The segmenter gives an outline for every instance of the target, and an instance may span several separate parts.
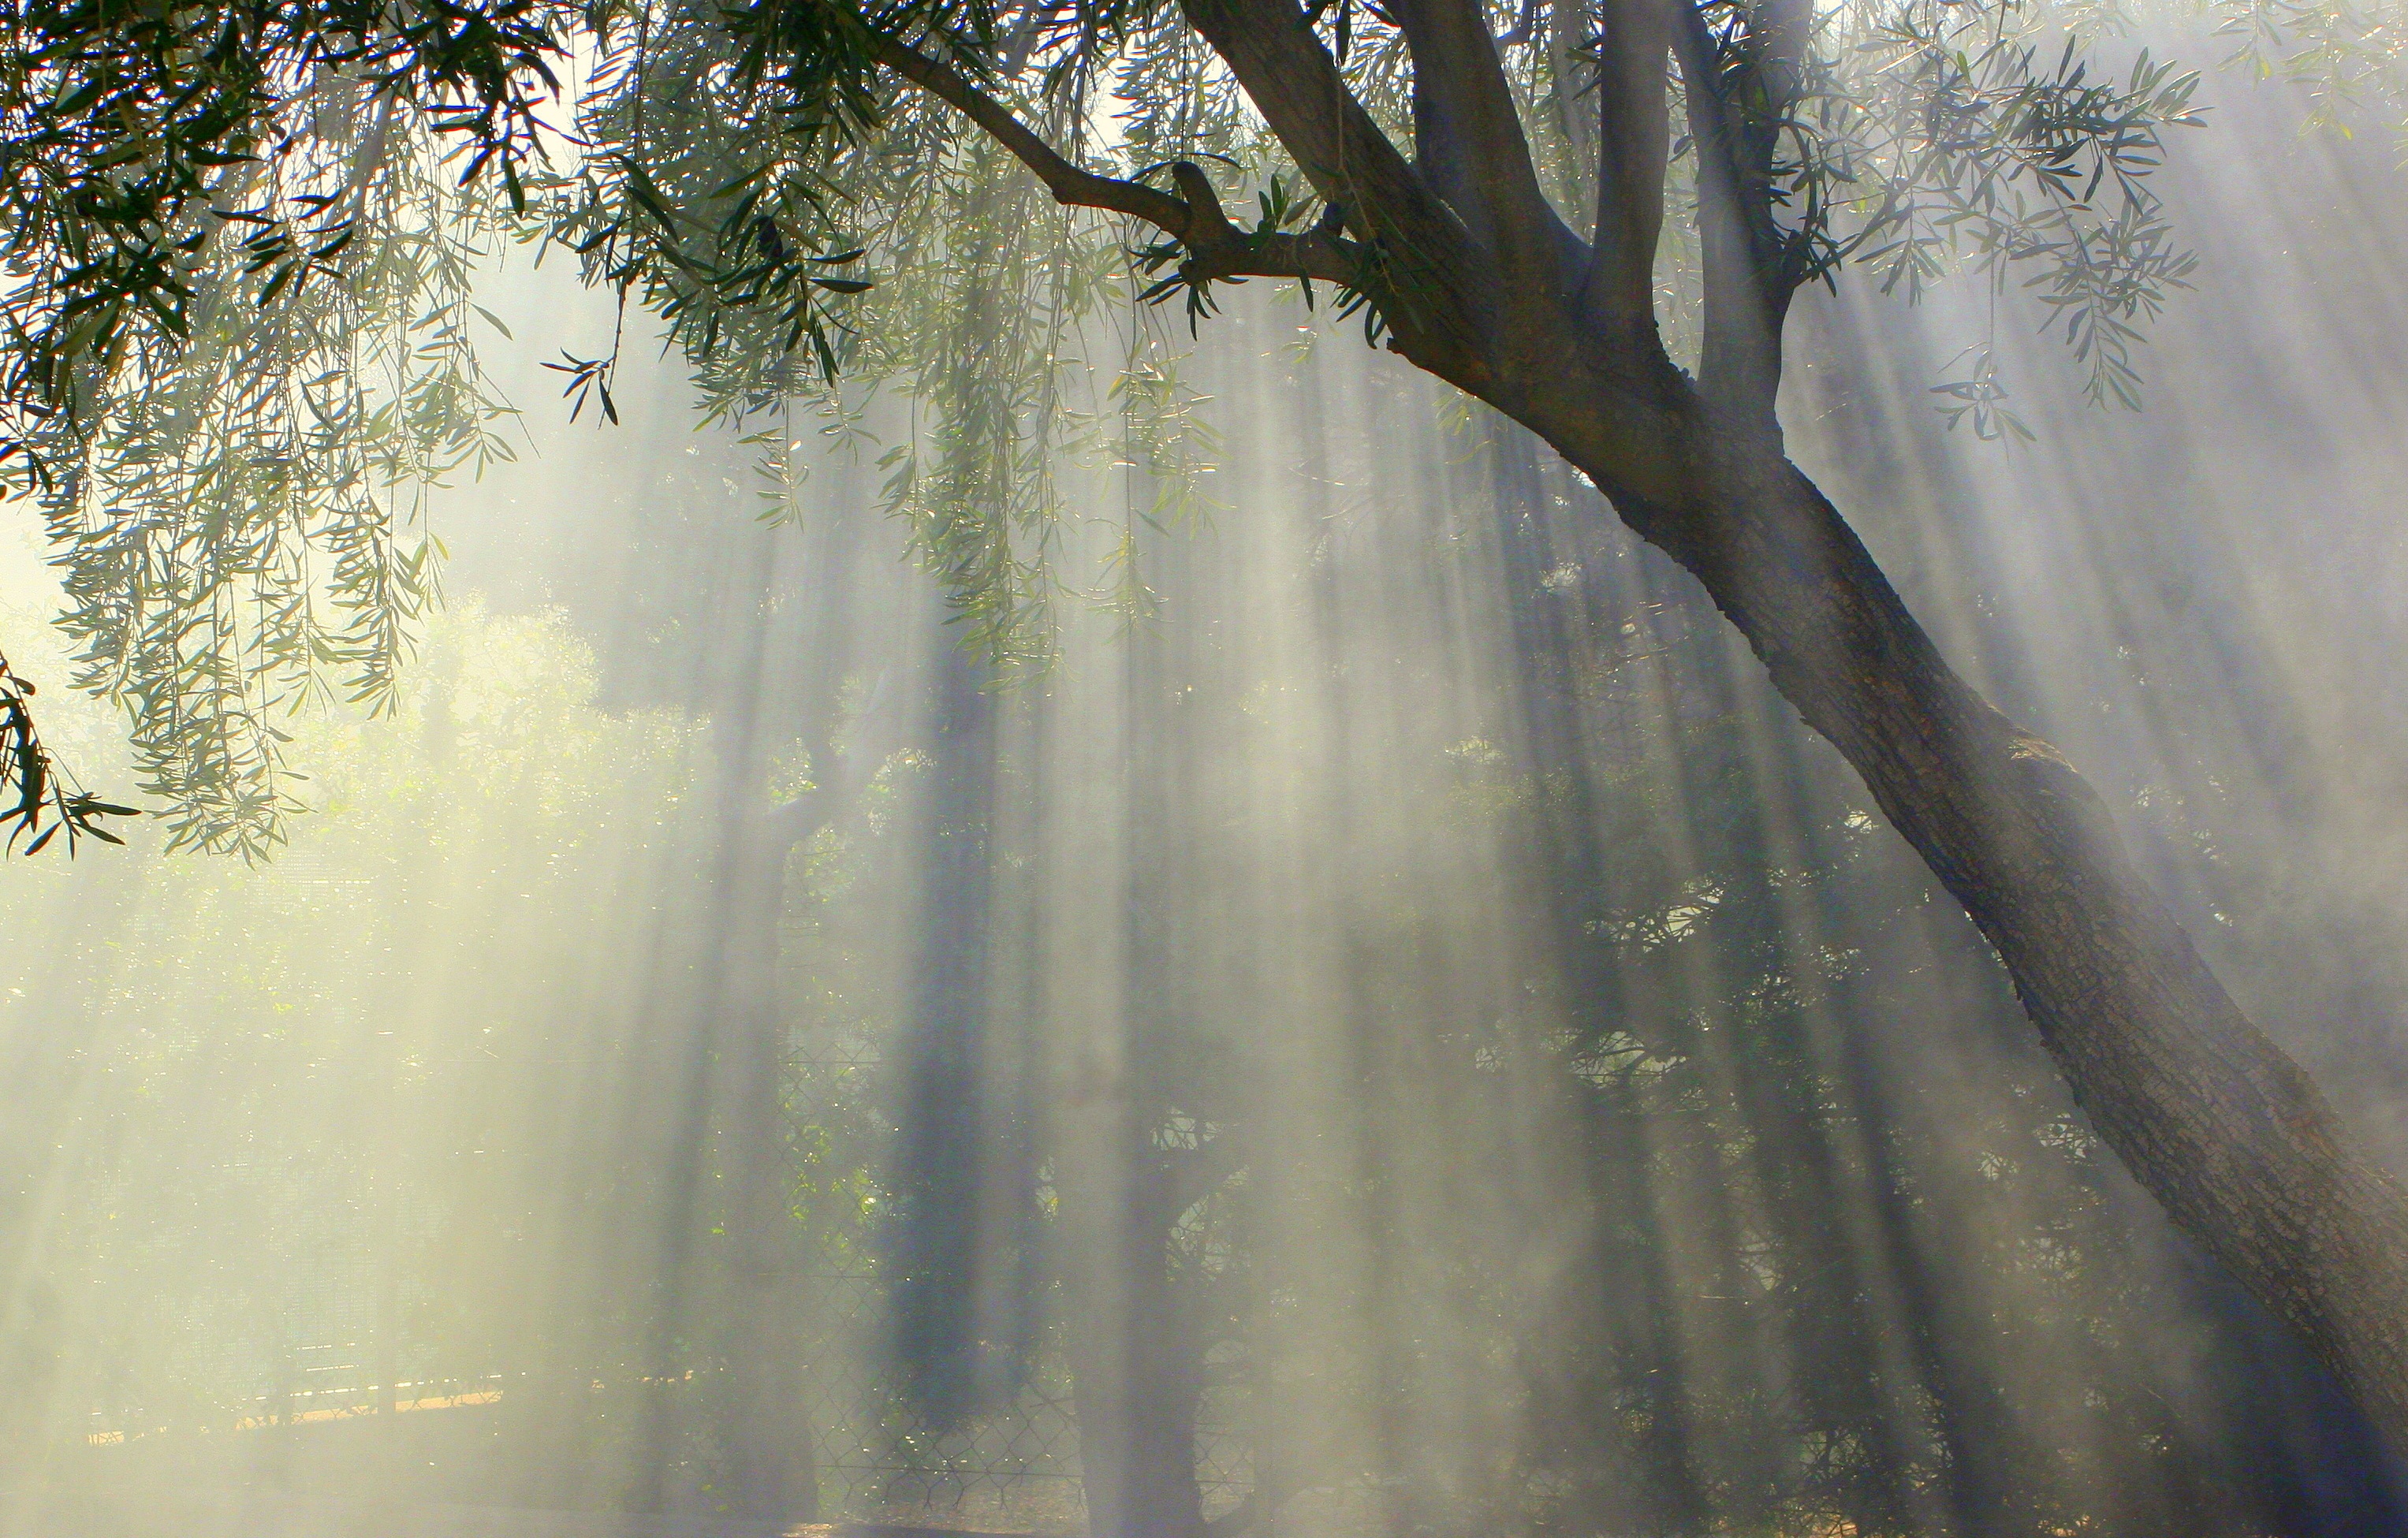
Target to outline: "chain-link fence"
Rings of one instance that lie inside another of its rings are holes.
[[[876,1275],[854,1272],[810,1277],[808,1317],[817,1325],[807,1356],[804,1390],[824,1517],[924,1525],[933,1523],[1004,1531],[1069,1531],[1083,1525],[1074,1388],[1057,1361],[1041,1356],[1010,1403],[952,1427],[940,1424],[903,1393],[879,1348],[884,1338],[884,1289]]]

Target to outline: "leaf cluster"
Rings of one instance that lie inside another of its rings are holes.
[[[120,0],[10,0],[0,10],[0,459],[37,480],[45,472],[33,434],[45,422],[74,428],[109,380],[127,368],[167,369],[194,334],[198,275],[220,246],[233,246],[262,303],[330,271],[357,235],[363,185],[277,195],[276,172],[320,114],[356,111],[363,105],[327,84],[353,81],[380,104],[405,104],[429,131],[463,145],[465,179],[494,167],[516,194],[519,165],[535,148],[535,104],[557,87],[551,61],[562,54],[560,7],[542,0],[456,5],[445,0],[254,0],[219,7],[164,7]]]
[[[29,703],[37,690],[11,670],[5,656],[0,656],[0,826],[9,826],[6,847],[13,853],[22,838],[27,854],[40,853],[64,830],[69,853],[84,835],[119,845],[124,841],[104,825],[106,818],[136,816],[135,809],[112,805],[76,785],[53,760],[35,727]]]

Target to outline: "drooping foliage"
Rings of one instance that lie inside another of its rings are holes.
[[[773,484],[800,472],[796,443],[826,434],[884,458],[887,506],[968,619],[964,636],[996,658],[1040,662],[1058,602],[1080,593],[1140,613],[1147,583],[1124,558],[1101,573],[1059,570],[1059,462],[1141,463],[1164,491],[1147,517],[1175,522],[1211,506],[1179,348],[1241,273],[1306,275],[1303,298],[1361,315],[1375,339],[1416,282],[1413,254],[1319,205],[1185,10],[1165,5],[505,4],[457,7],[266,6],[153,14],[99,5],[7,17],[9,404],[0,451],[49,511],[88,687],[128,706],[143,780],[184,844],[258,854],[294,801],[278,763],[281,716],[333,694],[381,708],[433,579],[428,494],[504,452],[469,286],[509,238],[568,248],[632,315],[609,353],[557,363],[577,408],[613,418],[620,350],[658,323],[692,363],[708,416],[757,433]],[[1658,63],[1670,154],[1656,315],[1678,347],[1696,348],[1698,143],[1743,140],[1768,160],[1774,189],[1748,233],[1799,278],[1839,279],[1851,263],[1906,296],[1968,266],[2010,306],[2036,298],[2084,362],[2094,396],[2133,404],[2146,320],[2190,270],[2172,216],[2149,189],[2172,129],[2194,124],[2190,77],[2168,63],[2117,58],[2114,7],[1908,3],[1804,9],[1718,3],[1685,10]],[[1490,7],[1505,76],[1548,197],[1573,237],[1596,235],[1601,10],[1543,4]],[[2374,93],[2394,29],[2379,16],[2239,7],[2222,14],[2254,58],[2351,97]],[[1347,0],[1308,12],[1347,83],[1397,143],[1412,141],[1414,63],[1394,15]],[[1980,336],[1942,399],[1985,437],[2023,431]],[[883,388],[913,403],[891,442],[867,443],[864,397]],[[1118,376],[1117,410],[1082,409],[1061,381],[1090,365]],[[1226,198],[1255,211],[1185,226],[1188,205]],[[1778,56],[1785,83],[1768,96],[1757,65]]]
[[[453,183],[465,169],[512,186],[532,137],[531,97],[550,84],[550,19],[526,7],[497,7],[463,27],[438,10],[265,6],[169,12],[98,5],[20,10],[7,19],[4,117],[8,142],[6,408],[0,408],[0,459],[44,510],[67,596],[63,623],[79,648],[78,683],[126,705],[143,789],[171,821],[171,842],[256,856],[273,843],[290,799],[279,720],[331,693],[388,711],[410,625],[435,590],[423,499],[449,475],[505,452],[474,352],[467,289],[483,224]]]

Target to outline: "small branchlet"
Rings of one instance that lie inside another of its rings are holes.
[[[14,853],[22,840],[24,854],[36,854],[50,845],[63,830],[69,855],[86,834],[112,845],[124,840],[103,825],[105,818],[139,816],[136,809],[106,802],[76,784],[71,774],[56,762],[39,736],[29,704],[36,691],[34,684],[14,673],[6,657],[0,655],[0,827],[8,828],[5,847]]]
[[[1228,219],[1211,178],[1194,162],[1181,161],[1140,172],[1140,178],[1163,171],[1170,176],[1190,213],[1183,230],[1131,252],[1140,274],[1154,280],[1138,295],[1140,303],[1160,304],[1182,296],[1192,335],[1202,320],[1218,312],[1211,285],[1242,283],[1250,277],[1293,278],[1300,283],[1308,308],[1315,306],[1314,281],[1329,282],[1338,292],[1337,312],[1343,317],[1364,314],[1367,340],[1376,342],[1386,327],[1373,296],[1382,291],[1375,247],[1344,238],[1342,209],[1301,194],[1275,171],[1257,193],[1259,218],[1249,227]]]

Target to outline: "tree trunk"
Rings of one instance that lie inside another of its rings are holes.
[[[896,1059],[900,1074],[891,1180],[895,1205],[882,1239],[901,1369],[914,1405],[946,1429],[1007,1403],[1019,1388],[1027,1328],[1020,1266],[1035,1165],[1015,1118],[1015,1086],[994,1059],[1000,1032],[991,993],[994,908],[993,814],[998,745],[996,704],[972,656],[949,646],[934,658],[926,800],[923,805],[909,1013]]]
[[[2408,1200],[2392,1175],[2351,1153],[2332,1111],[2302,1072],[2243,1014],[2128,859],[2101,801],[2054,747],[1996,711],[1951,670],[1838,511],[1764,434],[1720,420],[1707,407],[1669,407],[1668,452],[1633,456],[1628,423],[1526,398],[1524,417],[1606,491],[1626,522],[1689,571],[1747,638],[1784,698],[1856,767],[1879,805],[1992,944],[2080,1106],[2145,1188],[2259,1300],[2298,1330],[2393,1444],[2408,1450]],[[1650,485],[1641,492],[1612,471],[1643,462]]]
[[[717,1438],[725,1458],[729,1502],[738,1517],[791,1523],[818,1520],[818,1474],[804,1383],[799,1222],[790,1207],[795,1158],[784,1123],[787,1027],[778,1004],[779,919],[784,910],[783,875],[791,842],[758,836],[740,840],[737,858],[722,868],[720,1039],[728,1069],[723,1141],[731,1175],[725,1240],[713,1307],[724,1378],[712,1398]],[[758,818],[738,826],[757,832]]]
[[[1064,1192],[1064,1211],[1074,1230],[1067,1278],[1081,1323],[1068,1333],[1080,1433],[1081,1469],[1091,1538],[1202,1538],[1206,1531],[1196,1468],[1196,1430],[1203,1386],[1202,1351],[1190,1302],[1171,1262],[1169,1245],[1175,1222],[1187,1206],[1175,1163],[1132,1139],[1119,1149],[1106,1148],[1096,1169],[1064,1172],[1079,1175]]]
[[[1612,282],[1620,264],[1655,254],[1613,242],[1592,251],[1544,204],[1491,37],[1412,36],[1417,135],[1476,157],[1469,178],[1432,177],[1398,151],[1291,0],[1182,0],[1185,11],[1366,256],[1338,265],[1375,277],[1392,349],[1537,432],[1607,493],[1627,523],[1689,570],[1747,637],[1782,692],[1857,768],[1878,803],[1993,944],[2080,1104],[2148,1189],[2338,1374],[2399,1451],[2408,1452],[2408,1199],[2392,1177],[2347,1151],[2332,1114],[2299,1069],[2244,1018],[2130,864],[2099,800],[2053,747],[2000,715],[1952,673],[1831,504],[1783,456],[1775,415],[1786,302],[1801,281],[1771,139],[1729,104],[1751,92],[1770,121],[1798,107],[1810,7],[1774,7],[1770,33],[1726,54],[1697,13],[1677,7],[1673,40],[1701,170],[1705,354],[1698,379],[1680,371],[1661,349],[1648,284]],[[1233,249],[1212,221],[1128,197],[1108,204],[1158,223],[1201,256]],[[1640,153],[1609,213],[1619,217],[1661,199],[1664,161]],[[1314,252],[1301,245],[1281,255],[1298,272]],[[1661,72],[1660,44],[1646,39],[1648,78]],[[1088,195],[1056,176],[1057,197]]]

